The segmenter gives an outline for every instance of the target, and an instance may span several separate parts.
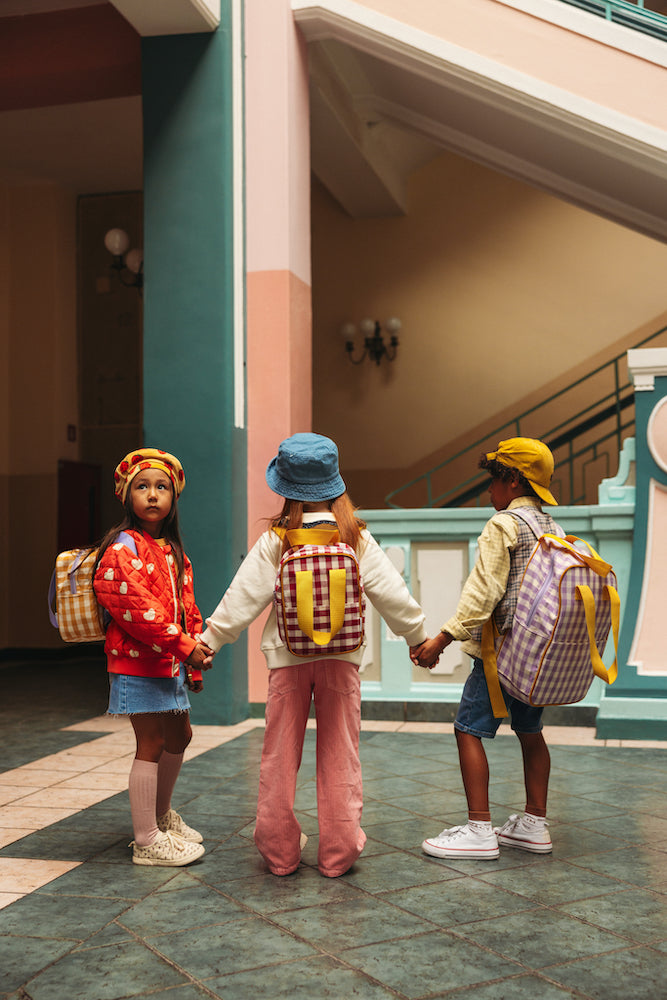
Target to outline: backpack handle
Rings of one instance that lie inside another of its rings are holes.
[[[329,569],[330,623],[330,632],[316,631],[314,627],[313,576],[312,572],[308,570],[297,570],[295,574],[296,582],[296,595],[297,617],[299,627],[317,646],[323,646],[329,643],[340,630],[343,625],[345,610],[346,572],[344,568]],[[293,533],[289,532],[288,537]]]
[[[556,542],[558,546],[566,548],[582,562],[598,575],[602,577],[606,576],[611,572],[612,568],[611,564],[607,563],[585,540],[572,535],[569,535],[564,538],[548,533],[541,536],[540,541],[544,540],[543,544],[548,545]],[[589,551],[584,552],[574,544],[576,542],[583,543]]]
[[[339,532],[337,526],[333,525],[331,528],[315,528],[309,529],[305,528],[291,529],[284,532],[290,547],[297,547],[305,545],[331,545],[339,542]]]
[[[611,618],[615,655],[613,663],[607,670],[598,651],[595,636],[595,625],[596,613],[594,596],[590,588],[586,585],[577,585],[575,589],[576,593],[576,599],[583,602],[589,641],[592,667],[595,674],[608,684],[614,683],[618,674],[618,666],[617,662],[620,615],[620,599],[616,589],[609,585],[605,585],[603,592],[603,599],[609,601],[611,606]]]

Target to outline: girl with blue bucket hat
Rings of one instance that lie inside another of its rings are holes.
[[[367,837],[361,828],[362,784],[359,745],[361,706],[359,671],[366,643],[362,627],[355,649],[316,656],[295,653],[289,639],[282,638],[274,596],[282,554],[293,551],[288,534],[297,530],[301,545],[320,528],[335,536],[357,556],[363,591],[394,633],[405,638],[410,647],[419,646],[426,638],[424,615],[397,570],[355,513],[339,471],[338,450],[332,439],[315,433],[298,433],[283,441],[266,471],[266,482],[284,501],[282,509],[248,554],[211,617],[201,640],[215,651],[236,639],[268,605],[272,605],[260,643],[270,671],[265,734],[260,771],[255,843],[273,875],[289,875],[298,868],[307,838],[294,813],[296,785],[311,702],[314,701],[317,730],[318,869],[327,878],[345,874],[360,855]]]

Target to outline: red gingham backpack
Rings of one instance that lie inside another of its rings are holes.
[[[509,631],[498,636],[491,617],[485,624],[482,633],[482,655],[494,716],[500,718],[508,715],[498,681],[509,694],[524,703],[539,706],[572,704],[583,699],[596,675],[611,685],[617,677],[617,658],[609,669],[604,666],[598,649],[603,649],[611,628],[616,651],[618,646],[620,603],[613,569],[581,538],[539,532],[539,524],[530,508],[517,508],[509,512],[529,524],[537,539],[521,581],[513,622]]]
[[[290,547],[281,558],[274,591],[274,600],[280,638],[293,655],[307,659],[330,657],[355,651],[362,645],[364,638],[365,598],[356,554],[350,546],[340,541],[337,528],[292,529],[286,533]]]

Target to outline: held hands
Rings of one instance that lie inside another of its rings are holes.
[[[201,669],[209,669],[203,665],[207,659],[210,665],[212,660],[213,652],[208,646],[199,640],[189,656],[183,661],[186,668],[186,674],[185,683],[189,690],[195,693],[200,693],[203,689],[203,679],[194,680],[191,668],[194,667]]]
[[[193,666],[202,669],[208,669],[211,665],[214,652],[204,642],[198,641],[196,645],[184,662],[187,666]]]
[[[438,662],[441,654],[448,645],[453,641],[452,636],[444,632],[440,632],[434,637],[426,640],[419,645],[410,648],[410,657],[413,663],[420,666],[431,670]]]

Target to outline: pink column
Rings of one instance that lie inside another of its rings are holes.
[[[294,25],[289,0],[266,0],[246,5],[246,228],[247,250],[247,403],[248,437],[248,548],[266,526],[265,519],[280,508],[280,500],[265,486],[264,471],[284,436],[311,428],[311,284],[310,261],[310,170],[307,55],[305,43]],[[265,702],[268,682],[266,666],[258,648],[263,621],[255,624],[249,632],[249,702]]]

